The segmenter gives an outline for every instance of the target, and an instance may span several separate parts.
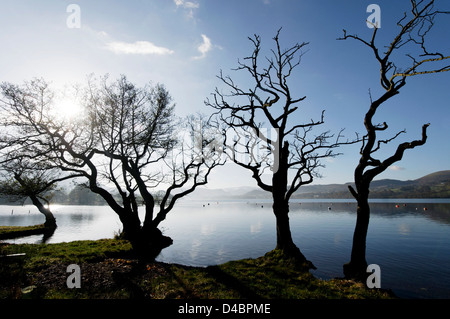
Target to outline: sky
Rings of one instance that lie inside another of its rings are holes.
[[[399,31],[396,22],[410,6],[410,0],[389,1],[385,0],[319,0],[313,1],[291,0],[132,0],[128,1],[94,0],[79,1],[51,0],[1,0],[0,19],[0,81],[19,83],[37,77],[42,77],[59,87],[77,83],[85,83],[89,74],[100,76],[108,74],[114,79],[123,74],[132,82],[141,85],[151,82],[164,84],[173,97],[178,115],[183,116],[199,112],[209,114],[213,111],[203,103],[216,88],[226,89],[216,76],[221,72],[239,80],[242,87],[253,85],[245,75],[232,70],[238,61],[251,54],[253,47],[248,38],[256,34],[261,36],[263,52],[269,53],[274,43],[272,39],[281,27],[280,42],[286,48],[296,43],[309,42],[290,89],[307,98],[292,120],[302,122],[319,118],[321,111],[325,110],[323,130],[335,133],[344,128],[346,137],[353,138],[355,132],[364,133],[363,118],[369,106],[369,89],[374,99],[382,93],[379,81],[379,68],[370,51],[359,42],[350,40],[338,41],[344,30],[369,40],[373,31],[365,22],[374,11],[367,11],[369,4],[378,4],[380,11],[380,27],[377,38],[381,49]],[[377,177],[406,180],[415,179],[436,171],[449,169],[450,147],[450,102],[450,72],[410,78],[401,93],[380,108],[374,121],[385,122],[389,125],[388,137],[405,128],[407,133],[400,136],[384,155],[389,155],[398,143],[421,138],[421,126],[429,122],[428,141],[424,146],[405,152],[404,158]],[[315,180],[315,184],[343,183],[353,181],[353,171],[359,160],[359,145],[340,147],[341,156],[323,161],[326,167],[320,170],[322,178]],[[232,164],[214,170],[209,179],[208,188],[256,186],[250,173]],[[434,50],[450,53],[450,15],[440,17],[429,37],[429,45]],[[441,0],[435,5],[441,10],[450,10],[450,2]]]

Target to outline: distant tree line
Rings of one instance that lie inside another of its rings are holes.
[[[55,189],[55,190],[43,195],[48,198],[50,204],[69,205],[93,205],[91,206],[100,205],[108,205],[101,196],[90,191],[86,185],[78,184],[70,190],[60,189]],[[5,195],[0,195],[0,205],[30,205],[34,203],[28,198],[20,199]],[[161,203],[164,193],[161,191],[155,193],[155,203]],[[138,195],[137,200],[139,206],[144,205],[142,200]],[[120,195],[112,193],[114,197],[119,198]]]

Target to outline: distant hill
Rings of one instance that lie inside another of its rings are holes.
[[[450,170],[436,172],[428,175],[427,175],[415,180],[402,181],[392,180],[385,180],[375,181],[372,183],[371,196],[373,198],[450,198]]]
[[[416,180],[417,183],[424,184],[432,184],[436,185],[442,183],[449,183],[450,181],[450,170],[445,170],[447,171],[441,171],[433,173],[430,174]]]
[[[405,181],[390,179],[375,180],[371,183],[370,198],[450,198],[450,170],[436,172],[414,180],[409,180]],[[351,183],[336,185],[317,185],[315,189],[305,186],[301,192],[294,194],[293,198],[352,198],[348,190],[348,185],[355,185]]]
[[[371,183],[370,198],[450,198],[450,170],[436,172],[414,180],[409,180],[405,181],[390,179],[375,180]],[[256,187],[243,187],[239,188],[217,189],[209,189],[201,188],[196,190],[189,198],[194,199],[208,199],[212,200],[227,199],[265,199],[269,198],[268,193]],[[306,198],[339,198],[343,199],[352,198],[347,186],[354,183],[346,183],[344,184],[312,185],[306,185],[300,188],[292,197],[297,199]]]
[[[248,194],[246,198],[253,198],[259,196],[257,192],[263,192],[259,188],[253,187],[236,187],[221,189],[209,189],[205,187],[200,187],[202,188],[198,188],[193,192],[185,198],[192,199],[208,199],[213,200],[228,199],[232,199],[241,198],[244,194]]]

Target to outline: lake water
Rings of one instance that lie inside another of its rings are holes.
[[[371,202],[372,212],[367,241],[367,260],[369,264],[378,264],[381,269],[381,287],[391,289],[399,296],[405,298],[450,298],[450,200],[377,200]],[[156,260],[167,262],[196,266],[214,265],[231,260],[259,257],[276,247],[275,218],[272,212],[270,201],[202,201],[186,200],[180,202],[161,225],[163,232],[174,240],[173,245],[163,250]],[[356,214],[356,203],[346,200],[297,200],[290,203],[290,214],[291,228],[294,241],[308,259],[318,268],[311,272],[317,277],[326,279],[343,276],[342,265],[349,261]],[[78,240],[110,238],[122,228],[119,220],[108,206],[55,206],[51,207],[59,226],[47,243]],[[0,225],[30,225],[42,223],[45,218],[32,206],[0,206]],[[7,241],[14,243],[40,243],[43,236],[31,236]]]

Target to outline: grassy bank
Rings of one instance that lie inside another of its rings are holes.
[[[47,229],[44,224],[38,224],[40,225],[26,226],[0,226],[0,239],[8,239],[20,237],[33,235],[40,234],[44,234],[44,233],[49,231],[48,227]]]
[[[25,258],[8,261],[3,257],[0,266],[0,298],[41,298],[46,299],[77,298],[142,298],[165,299],[181,298],[224,299],[262,298],[275,299],[301,299],[305,298],[326,299],[333,298],[342,299],[391,298],[390,294],[381,290],[369,290],[363,285],[352,281],[336,279],[327,281],[318,279],[309,273],[298,269],[277,251],[272,251],[259,258],[234,261],[219,265],[202,268],[156,262],[141,262],[133,257],[129,242],[116,239],[107,239],[94,241],[82,241],[54,244],[0,244],[0,255],[26,253]],[[81,270],[81,288],[68,289],[66,281],[68,277],[67,266],[71,264],[78,264]]]

